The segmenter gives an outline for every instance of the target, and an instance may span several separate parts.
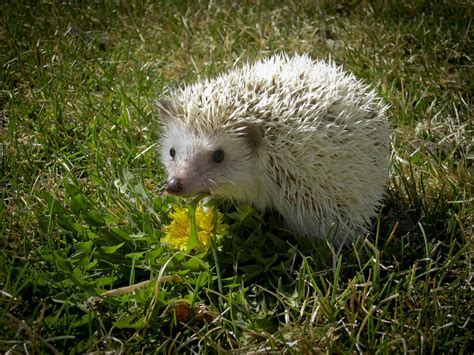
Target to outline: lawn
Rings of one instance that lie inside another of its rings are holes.
[[[0,352],[21,353],[147,352],[169,353],[268,352],[467,353],[473,346],[472,252],[473,248],[473,173],[474,7],[470,1],[273,1],[218,1],[106,2],[86,5],[13,2],[0,4],[1,77],[0,100],[1,137],[0,202]],[[384,202],[371,234],[339,251],[321,241],[310,242],[284,232],[278,215],[262,213],[247,205],[235,206],[216,200],[228,230],[210,249],[176,253],[161,242],[174,209],[194,207],[195,203],[162,194],[166,177],[157,158],[160,126],[154,102],[167,87],[214,75],[233,66],[278,52],[308,52],[313,58],[330,59],[373,86],[391,107],[389,113],[394,129],[390,172]],[[120,288],[143,283],[140,288],[125,290]]]

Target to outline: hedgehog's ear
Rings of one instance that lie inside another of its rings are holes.
[[[255,124],[249,123],[244,123],[238,127],[239,134],[240,134],[245,138],[248,145],[253,152],[255,152],[259,149],[262,144],[264,136],[264,132],[263,129]]]
[[[160,118],[162,122],[164,122],[168,121],[173,118],[176,114],[176,109],[175,109],[171,99],[170,98],[166,96],[161,96],[156,102],[156,104],[159,110],[160,114]]]

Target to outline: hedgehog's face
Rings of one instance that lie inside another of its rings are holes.
[[[213,134],[200,132],[196,129],[191,130],[179,120],[165,122],[161,145],[161,160],[168,173],[168,180],[166,186],[166,192],[182,196],[191,196],[204,192],[215,194],[241,200],[248,199],[245,195],[257,193],[258,187],[256,182],[258,178],[257,163],[257,150],[261,144],[259,133],[248,127],[241,126],[226,133]]]

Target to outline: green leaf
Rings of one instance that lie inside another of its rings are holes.
[[[98,263],[99,262],[95,259],[87,263],[86,268],[86,270],[90,270],[96,267]]]
[[[92,241],[93,240],[100,239],[100,236],[97,234],[89,230],[87,231],[86,232],[88,239]]]
[[[191,205],[189,208],[188,212],[189,216],[189,221],[191,228],[191,230],[188,239],[187,247],[187,251],[189,252],[197,248],[197,249],[201,249],[201,246],[198,237],[198,228],[197,226],[195,213],[196,211],[196,205]]]
[[[102,217],[97,211],[93,210],[89,210],[89,211],[84,212],[82,216],[83,217],[85,221],[94,226],[101,226],[105,225],[105,221]]]
[[[81,327],[90,323],[90,321],[96,318],[95,312],[90,312],[83,315],[83,316],[75,320],[71,325],[74,329],[75,328]]]
[[[188,211],[191,229],[190,234],[188,239],[187,250],[189,252],[195,249],[197,249],[202,252],[204,247],[201,244],[198,237],[198,226],[196,222],[196,211],[199,201],[208,194],[202,193],[194,198],[192,202],[190,203]]]
[[[147,251],[143,251],[141,252],[137,252],[126,254],[125,257],[129,258],[133,258],[140,259],[146,252]]]
[[[118,228],[111,228],[109,231],[113,236],[117,238],[126,241],[130,241],[129,234],[122,230]]]
[[[89,204],[87,200],[81,195],[74,195],[69,198],[69,205],[71,209],[74,213],[78,213],[88,208]]]
[[[209,270],[209,265],[204,261],[200,258],[204,254],[200,254],[200,256],[192,257],[188,260],[182,263],[182,266],[186,269],[193,271]]]
[[[76,243],[76,248],[88,254],[89,253],[90,253],[92,249],[93,243],[90,239],[89,241],[81,242]]]
[[[114,246],[104,247],[100,247],[100,248],[104,253],[109,254],[113,254],[125,244],[124,242],[123,242],[119,244]]]
[[[143,327],[144,321],[144,317],[142,317],[135,321],[136,317],[132,315],[128,316],[126,316],[121,319],[118,321],[113,323],[116,328],[123,329],[140,329]]]
[[[66,272],[71,273],[73,272],[73,267],[71,263],[60,256],[56,253],[55,252],[55,257],[56,265],[61,269]]]
[[[71,228],[75,231],[78,232],[82,232],[88,229],[82,225],[78,223],[70,223]]]
[[[110,276],[103,276],[96,280],[95,281],[95,286],[99,288],[103,288],[105,286],[109,286],[113,284],[116,279],[116,277]]]

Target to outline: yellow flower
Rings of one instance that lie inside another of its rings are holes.
[[[165,237],[161,239],[162,243],[175,250],[187,251],[188,243],[188,239],[191,232],[191,225],[187,208],[175,207],[175,211],[170,214],[172,221],[168,226],[163,227],[163,231],[166,233]],[[210,248],[211,244],[211,237],[215,234],[216,237],[221,237],[228,231],[228,225],[222,223],[222,213],[212,210],[213,209],[205,210],[198,206],[196,210],[195,218],[197,227],[197,234],[199,242],[206,250]]]

